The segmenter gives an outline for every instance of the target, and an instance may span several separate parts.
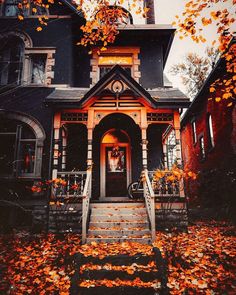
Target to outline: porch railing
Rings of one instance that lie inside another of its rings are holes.
[[[92,179],[92,170],[90,169],[87,170],[87,175],[83,191],[82,196],[83,200],[82,198],[82,242],[83,244],[86,243],[87,231],[88,225],[89,211],[91,195]]]
[[[152,241],[155,241],[156,236],[155,217],[155,197],[153,189],[149,178],[148,172],[149,171],[145,170],[142,172],[143,176],[143,185],[144,197],[147,211],[151,228],[151,231]]]
[[[82,197],[83,195],[86,179],[87,171],[78,171],[74,172],[57,172],[57,178],[53,180],[52,191],[53,197],[56,198],[65,197],[69,197],[73,198]]]
[[[181,191],[181,179],[180,181],[176,178],[174,176],[172,172],[168,171],[161,171],[159,176],[158,172],[152,171],[148,171],[148,174],[155,197],[180,197]],[[154,174],[157,173],[157,175]]]

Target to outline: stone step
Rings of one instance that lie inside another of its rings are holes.
[[[80,286],[79,290],[73,291],[70,292],[71,295],[79,295],[77,294],[84,295],[99,295],[103,294],[116,295],[151,295],[156,294],[153,292],[155,292],[153,288],[146,288],[126,287],[123,286],[119,287],[112,287],[114,288],[107,287],[103,287],[97,286],[99,287],[89,288],[81,288]]]
[[[149,228],[149,223],[147,222],[121,222],[117,221],[113,222],[109,221],[107,222],[103,221],[99,222],[92,222],[92,220],[89,224],[89,228],[105,228],[119,227],[123,229],[126,228],[133,228],[137,227],[138,228],[142,228],[144,229]]]
[[[116,222],[121,221],[119,222],[136,221],[140,221],[147,222],[147,215],[133,215],[129,214],[115,215],[93,215],[93,213],[90,217],[90,221],[93,222],[99,221],[108,222]]]
[[[88,236],[97,236],[99,235],[103,237],[108,236],[118,237],[122,237],[122,239],[125,235],[127,237],[138,236],[150,235],[150,231],[149,229],[141,230],[99,230],[90,230],[89,228],[88,232]]]
[[[94,238],[88,237],[86,240],[87,244],[90,244],[91,242],[104,243],[112,243],[129,242],[135,242],[143,244],[150,244],[151,242],[151,238],[140,238],[135,237],[129,238],[119,238],[111,237],[113,238],[93,237]]]
[[[128,208],[132,207],[141,208],[145,208],[145,204],[143,203],[134,202],[124,203],[108,202],[110,203],[90,203],[90,208]]]
[[[107,214],[145,214],[147,213],[146,208],[131,207],[129,208],[109,208],[106,207],[102,208],[92,208],[91,210],[92,214],[104,215]]]

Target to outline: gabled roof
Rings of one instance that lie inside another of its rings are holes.
[[[46,105],[53,105],[56,107],[70,107],[83,108],[84,104],[88,105],[90,100],[94,99],[99,97],[106,87],[108,87],[111,82],[117,80],[122,82],[126,87],[132,91],[136,98],[143,98],[153,109],[160,108],[170,108],[174,109],[179,108],[184,108],[189,106],[189,100],[179,89],[170,87],[161,87],[156,89],[150,90],[145,89],[135,80],[119,65],[116,65],[90,89],[66,88],[68,89],[57,89],[48,96],[45,101]]]
[[[94,97],[99,96],[100,92],[104,90],[107,85],[116,80],[122,81],[124,83],[139,97],[143,97],[146,101],[148,101],[150,105],[154,106],[155,105],[155,101],[150,94],[125,71],[120,65],[115,65],[110,71],[99,80],[97,84],[90,89],[84,96],[81,101],[81,104],[85,104],[90,98]]]

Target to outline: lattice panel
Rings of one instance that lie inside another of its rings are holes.
[[[88,118],[88,114],[86,113],[62,113],[61,116],[61,120],[64,121],[74,121],[85,122],[83,121],[87,122]]]
[[[147,113],[147,120],[149,121],[162,122],[173,121],[173,114],[171,113]]]

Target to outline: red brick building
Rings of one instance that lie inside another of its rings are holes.
[[[216,97],[222,97],[222,86],[216,85],[216,91],[212,93],[209,90],[211,84],[219,78],[222,80],[229,78],[229,73],[227,73],[225,60],[222,56],[219,60],[201,89],[182,118],[181,127],[182,146],[184,167],[198,173],[198,181],[186,181],[186,194],[190,199],[190,207],[201,206],[209,208],[217,207],[224,208],[231,208],[235,205],[236,187],[236,106],[233,98],[233,104],[229,107],[229,99],[223,99],[219,102],[214,101]],[[229,46],[236,46],[234,38]]]

